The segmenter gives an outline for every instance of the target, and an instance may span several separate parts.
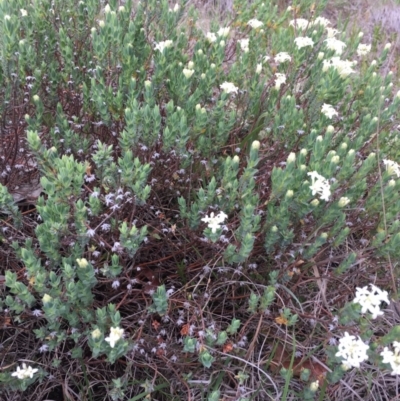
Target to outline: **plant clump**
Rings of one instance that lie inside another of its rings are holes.
[[[387,397],[395,397],[397,387],[391,376],[399,374],[399,319],[396,315],[398,271],[396,261],[400,256],[399,110],[400,96],[393,88],[393,74],[380,74],[387,66],[390,44],[377,54],[359,34],[347,35],[320,14],[324,5],[303,0],[283,10],[273,1],[235,2],[228,23],[212,22],[209,31],[200,29],[196,10],[183,2],[115,0],[40,0],[33,2],[3,0],[0,4],[0,112],[2,124],[0,134],[0,312],[2,317],[0,391],[1,398],[123,400],[152,399],[218,400],[357,399],[371,400],[385,388]]]

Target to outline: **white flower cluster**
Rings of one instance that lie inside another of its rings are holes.
[[[221,211],[218,215],[215,216],[213,211],[208,218],[208,216],[207,216],[201,219],[203,221],[208,224],[208,227],[212,229],[212,233],[215,233],[217,229],[220,229],[222,224],[227,217],[225,213]]]
[[[278,90],[279,90],[282,84],[286,83],[286,75],[282,73],[276,73],[275,76],[275,89]]]
[[[360,43],[357,48],[357,53],[359,56],[363,56],[368,54],[369,53],[371,49],[371,45],[363,44]]]
[[[298,37],[294,39],[296,46],[300,49],[304,47],[310,46],[313,47],[314,43],[312,39],[309,37]]]
[[[321,111],[327,118],[332,119],[333,116],[338,115],[338,112],[334,109],[332,105],[324,103],[321,109]]]
[[[356,288],[356,295],[353,301],[355,303],[359,303],[362,308],[361,312],[364,313],[369,312],[372,314],[372,318],[375,319],[380,315],[383,315],[383,312],[379,309],[382,302],[389,304],[388,294],[387,291],[383,291],[374,285],[370,283],[371,291],[368,290],[368,286],[361,288]]]
[[[109,342],[111,348],[114,348],[116,342],[123,338],[124,330],[124,329],[117,327],[111,327],[110,329],[110,333],[109,337],[106,337],[104,341]]]
[[[332,37],[325,40],[326,44],[326,46],[329,50],[333,50],[334,51],[336,55],[341,55],[346,45],[345,43],[339,40],[334,37]]]
[[[298,19],[292,20],[290,21],[289,25],[301,30],[306,30],[309,25],[309,21],[305,19],[301,18],[296,18]]]
[[[370,347],[362,341],[361,338],[356,339],[356,337],[345,332],[345,336],[340,339],[338,347],[339,351],[335,355],[344,359],[343,362],[346,368],[355,367],[360,367],[360,363],[368,359],[367,351]]]
[[[156,44],[154,48],[155,50],[159,50],[162,54],[164,50],[164,49],[168,48],[172,46],[173,42],[172,40],[165,40],[167,41],[163,41]]]
[[[229,94],[230,93],[237,93],[238,89],[233,83],[228,82],[224,82],[224,83],[220,85],[220,88],[225,92]]]
[[[242,39],[238,40],[238,42],[240,46],[242,51],[246,53],[249,51],[249,39]]]
[[[349,75],[355,72],[352,68],[356,63],[355,61],[343,60],[342,60],[338,57],[332,57],[331,59],[327,60],[323,60],[323,71],[326,72],[329,68],[333,68],[336,69],[339,74],[342,78],[346,78]]]
[[[248,25],[254,29],[256,29],[262,27],[264,25],[263,22],[260,21],[256,19],[252,19],[248,21]]]
[[[392,371],[391,375],[400,375],[400,342],[394,341],[393,344],[394,352],[387,347],[383,348],[385,349],[380,354],[383,358],[382,362],[390,364]]]
[[[311,177],[312,183],[313,184],[309,187],[312,191],[312,195],[320,194],[320,199],[323,200],[328,201],[331,194],[330,187],[330,186],[327,180],[322,176],[315,171],[313,171],[306,174]]]
[[[391,175],[396,174],[400,179],[400,168],[399,164],[391,160],[385,159],[383,161],[384,165],[385,163],[386,169]]]
[[[330,23],[330,22],[327,18],[321,17],[317,17],[312,23],[312,25],[321,25],[326,28]]]
[[[18,365],[16,372],[12,373],[12,376],[14,376],[21,380],[29,378],[33,378],[34,373],[38,372],[38,369],[34,369],[30,366],[28,366],[24,363],[23,363],[21,369]]]
[[[212,32],[208,32],[206,35],[206,39],[211,43],[213,43],[217,41],[218,37],[226,37],[229,35],[230,29],[229,27],[224,27],[226,28],[220,28],[216,34]]]
[[[274,59],[277,63],[283,63],[287,61],[291,61],[291,56],[286,52],[281,52],[277,54],[276,55]]]

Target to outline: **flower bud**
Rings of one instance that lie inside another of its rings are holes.
[[[257,150],[260,148],[260,143],[257,139],[255,142],[254,140],[251,146],[252,146],[252,149]]]
[[[125,12],[125,7],[124,6],[120,6],[118,10],[120,12]]]
[[[327,133],[333,133],[334,131],[334,127],[331,125],[329,125],[326,130]]]
[[[292,198],[294,194],[293,190],[288,190],[286,193],[286,198]]]
[[[308,153],[307,149],[303,148],[300,150],[300,153],[302,156],[306,156]]]
[[[40,101],[40,97],[38,95],[34,95],[32,98],[35,103],[39,102]]]
[[[43,304],[46,304],[52,301],[53,298],[49,295],[48,294],[44,294],[44,295],[42,299]]]
[[[106,14],[110,12],[111,10],[110,6],[108,5],[110,4],[107,4],[104,9],[104,11]]]
[[[203,73],[201,75],[201,79],[205,79],[206,75],[207,74]]]
[[[390,187],[394,187],[396,184],[395,180],[393,179],[392,179],[388,182],[388,186]]]
[[[193,69],[194,67],[194,62],[193,61],[189,61],[188,63],[188,67],[189,69]]]
[[[318,60],[322,60],[324,57],[324,52],[319,52],[317,58],[318,56]]]
[[[320,135],[316,137],[316,141],[318,142],[322,142],[323,141],[323,137]]]
[[[288,157],[287,160],[288,165],[290,163],[294,163],[296,159],[296,154],[293,152],[291,152]]]
[[[340,146],[340,147],[342,150],[346,150],[348,146],[347,143],[342,143]]]
[[[276,225],[275,225],[271,228],[271,232],[276,233],[278,232],[278,229]]]
[[[315,200],[311,201],[311,205],[315,207],[319,205],[319,200],[317,199],[313,199]]]
[[[217,66],[213,63],[211,63],[210,66],[211,69],[213,69]]]
[[[339,162],[340,158],[338,155],[336,155],[332,157],[331,162],[337,164]]]
[[[201,49],[200,48],[197,52],[198,55],[203,55],[203,50]]]
[[[372,66],[375,66],[377,63],[378,62],[374,59],[374,61],[373,59],[370,65]]]
[[[385,48],[384,46],[384,50],[389,50],[391,47],[391,43],[386,43]]]
[[[105,24],[104,20],[100,20],[99,23],[99,25],[102,29],[105,25]]]
[[[76,261],[79,267],[82,268],[86,268],[88,265],[88,261],[84,258],[80,258],[82,259],[76,259]]]
[[[338,206],[342,208],[343,207],[345,207],[348,203],[349,205],[350,199],[347,197],[342,197],[339,199]]]
[[[233,162],[238,163],[239,163],[240,159],[238,155],[235,155],[233,158]]]
[[[96,340],[96,339],[100,338],[102,333],[101,332],[97,327],[96,329],[91,332],[91,335],[92,339]]]
[[[256,74],[260,74],[262,70],[262,65],[260,62],[258,65],[257,63],[256,70]]]
[[[152,84],[150,80],[146,80],[144,83],[144,84],[146,88],[150,88]]]
[[[201,109],[201,105],[200,104],[196,104],[195,108],[196,110],[200,110]]]
[[[315,381],[311,383],[309,388],[311,388],[309,389],[313,392],[316,392],[317,391],[319,387],[319,382],[317,381]]]

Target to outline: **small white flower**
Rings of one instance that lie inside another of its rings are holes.
[[[259,28],[264,25],[263,22],[260,21],[256,19],[252,19],[248,21],[248,25],[255,29]]]
[[[301,30],[305,30],[308,26],[309,25],[309,21],[305,19],[301,18],[297,18],[299,19],[291,20],[289,24],[289,25],[297,28]]]
[[[279,90],[282,84],[286,83],[286,75],[282,73],[276,73],[275,76],[275,89],[278,90]]]
[[[219,229],[221,228],[221,225],[227,217],[225,213],[221,211],[218,215],[214,216],[214,212],[211,213],[209,217],[207,216],[201,219],[203,221],[208,224],[208,227],[211,228],[213,234],[214,233]]]
[[[335,36],[339,33],[341,32],[337,30],[336,29],[327,27],[326,29],[327,31],[327,38],[331,38]]]
[[[109,337],[107,337],[106,336],[105,341],[109,343],[111,348],[114,348],[116,342],[123,338],[124,330],[124,329],[117,327],[111,327],[110,329],[110,333]]]
[[[217,38],[216,34],[211,32],[208,32],[206,35],[206,39],[211,43],[212,43],[216,42]]]
[[[240,39],[242,40],[238,40],[238,42],[240,46],[242,51],[246,53],[249,51],[249,39]]]
[[[313,184],[309,187],[312,191],[312,195],[320,194],[320,199],[323,200],[328,201],[331,194],[330,187],[330,186],[327,180],[322,176],[315,171],[313,171],[306,174],[311,177],[312,183]]]
[[[371,51],[371,45],[363,44],[360,43],[357,48],[357,53],[359,56],[363,56],[367,54]]]
[[[385,159],[383,161],[384,165],[385,163],[386,169],[391,175],[396,174],[400,179],[400,168],[399,164],[391,160]]]
[[[346,60],[342,60],[338,57],[332,57],[331,59],[327,60],[323,60],[323,71],[326,72],[329,68],[333,68],[337,70],[337,71],[341,77],[341,78],[345,78],[349,75],[355,72],[352,68],[354,66],[355,62]]]
[[[364,313],[369,312],[372,314],[372,318],[375,319],[380,315],[383,315],[383,313],[380,309],[380,305],[383,301],[388,304],[390,303],[387,291],[383,291],[374,285],[370,283],[371,291],[368,290],[368,286],[361,288],[356,287],[356,295],[353,301],[354,303],[358,303],[362,306],[361,312]]]
[[[294,39],[296,46],[300,49],[304,47],[310,46],[313,47],[314,43],[312,39],[308,37],[298,37]]]
[[[42,316],[42,311],[40,309],[36,309],[32,311],[32,315],[36,317],[38,317]]]
[[[384,50],[389,50],[391,47],[391,43],[387,43],[384,48]]]
[[[277,63],[283,63],[287,61],[291,61],[291,56],[286,52],[281,52],[277,54],[274,59]]]
[[[327,118],[331,119],[333,116],[338,115],[338,112],[334,109],[332,105],[324,103],[321,109],[321,111]]]
[[[360,367],[360,363],[368,359],[367,351],[370,347],[362,341],[361,338],[356,339],[355,336],[350,335],[345,331],[345,336],[340,339],[338,347],[339,351],[335,355],[344,359],[343,364],[349,367]]]
[[[111,8],[110,8],[109,4],[107,4],[104,9],[104,11],[106,14],[111,12]]]
[[[184,68],[183,71],[184,76],[188,79],[191,78],[192,74],[193,76],[194,70],[192,69],[188,69]]]
[[[23,380],[29,378],[33,378],[34,373],[38,372],[38,369],[34,369],[30,366],[28,366],[24,363],[23,363],[21,368],[19,367],[17,367],[17,371],[11,374],[21,380]]]
[[[24,9],[20,9],[21,16],[24,17],[28,15],[28,14],[27,10]]]
[[[39,352],[42,353],[47,352],[49,348],[50,347],[46,344],[41,344],[43,345],[39,347]]]
[[[167,41],[162,41],[156,44],[154,48],[155,50],[159,50],[162,54],[164,50],[164,49],[168,48],[172,46],[173,42],[172,40],[165,40]]]
[[[314,25],[321,25],[326,28],[330,23],[331,22],[327,19],[323,17],[318,17],[311,23]]]
[[[329,50],[333,50],[334,51],[336,55],[341,55],[346,45],[345,43],[333,37],[332,37],[325,40],[326,44],[326,46]]]
[[[258,63],[256,67],[256,74],[260,74],[262,71],[262,63]]]
[[[221,90],[229,94],[230,93],[237,93],[238,89],[233,83],[228,82],[224,82],[224,83],[220,85]]]
[[[112,288],[117,289],[120,285],[120,281],[118,280],[114,280],[112,284]]]
[[[95,230],[91,229],[88,229],[86,233],[86,235],[90,238],[94,236],[95,234]]]
[[[390,364],[392,371],[391,375],[400,375],[400,348],[397,346],[395,346],[395,343],[398,344],[398,342],[394,342],[393,344],[395,349],[395,351],[390,351],[388,347],[385,347],[384,350],[380,354],[383,358],[382,362],[385,363]]]

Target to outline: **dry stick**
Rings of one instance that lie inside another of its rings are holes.
[[[376,140],[376,148],[378,164],[378,169],[380,186],[380,190],[382,202],[383,215],[385,234],[387,240],[388,235],[386,215],[386,211],[385,204],[383,186],[382,173],[380,165],[379,138],[380,127],[381,109],[382,101],[379,102],[378,117],[377,125]],[[392,289],[395,295],[396,301],[398,297],[397,291],[396,280],[394,274],[394,270],[390,255],[388,252],[388,258],[392,283]]]

